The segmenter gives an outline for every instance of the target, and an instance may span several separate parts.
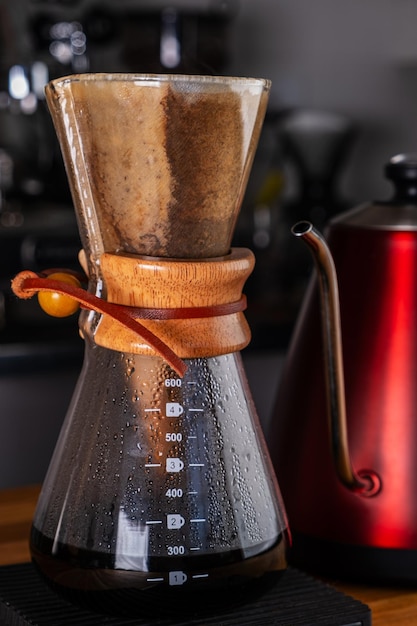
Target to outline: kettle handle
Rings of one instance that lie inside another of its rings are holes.
[[[337,475],[342,484],[350,490],[363,496],[374,496],[381,490],[381,478],[372,470],[363,469],[356,472],[352,465],[349,449],[347,429],[346,409],[339,299],[337,275],[332,256],[325,240],[309,221],[302,221],[295,224],[291,230],[294,236],[302,239],[311,251],[316,265],[321,298],[321,315],[326,385],[328,409],[328,416],[331,451]]]

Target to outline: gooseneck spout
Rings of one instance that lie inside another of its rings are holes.
[[[302,221],[295,224],[292,228],[293,235],[302,239],[311,251],[316,265],[321,298],[321,308],[323,343],[328,410],[329,429],[332,455],[338,477],[342,484],[352,491],[364,496],[374,496],[381,490],[381,482],[379,477],[373,470],[360,470],[356,472],[352,465],[349,451],[347,427],[342,345],[338,285],[336,271],[331,253],[324,238],[313,226],[310,222]]]

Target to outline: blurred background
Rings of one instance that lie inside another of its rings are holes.
[[[18,301],[10,292],[10,280],[20,269],[40,270],[51,267],[77,267],[79,240],[61,156],[43,94],[44,85],[50,79],[73,73],[111,71],[216,74],[271,78],[272,90],[264,127],[233,243],[252,248],[258,262],[245,290],[249,300],[248,317],[254,337],[245,355],[250,382],[262,361],[263,382],[253,381],[252,387],[262,420],[268,417],[271,396],[311,269],[305,248],[291,238],[290,226],[299,219],[310,219],[321,229],[330,217],[363,201],[390,198],[390,188],[382,174],[384,164],[393,154],[417,152],[417,40],[414,26],[417,22],[416,0],[178,0],[168,3],[156,0],[0,0],[0,489],[42,480],[81,365],[84,343],[78,338],[77,317],[57,321],[43,314],[35,301]]]

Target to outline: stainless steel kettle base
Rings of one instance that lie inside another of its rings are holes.
[[[305,535],[300,533],[292,532],[293,543],[289,560],[293,566],[309,572],[314,575],[348,581],[372,584],[413,585],[417,582],[417,550],[380,548],[339,543]]]
[[[54,626],[58,623],[62,626],[192,626],[253,626],[371,626],[371,611],[366,605],[293,568],[287,569],[277,584],[256,601],[251,602],[229,611],[218,612],[214,615],[172,620],[165,618],[120,618],[101,615],[79,609],[67,603],[54,594],[39,577],[30,563],[0,567],[0,626]]]

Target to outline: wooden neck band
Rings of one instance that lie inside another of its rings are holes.
[[[250,331],[243,314],[246,304],[246,299],[241,290],[254,265],[254,255],[247,249],[233,249],[229,255],[213,259],[193,260],[179,260],[109,254],[105,254],[99,259],[106,291],[106,301],[83,289],[27,271],[17,275],[12,282],[12,290],[19,298],[28,298],[40,291],[50,291],[64,294],[78,301],[83,308],[95,311],[103,316],[92,332],[91,322],[84,320],[81,325],[82,334],[88,333],[98,345],[119,351],[143,354],[159,354],[182,376],[185,370],[184,358],[217,356],[242,349],[250,342]]]

